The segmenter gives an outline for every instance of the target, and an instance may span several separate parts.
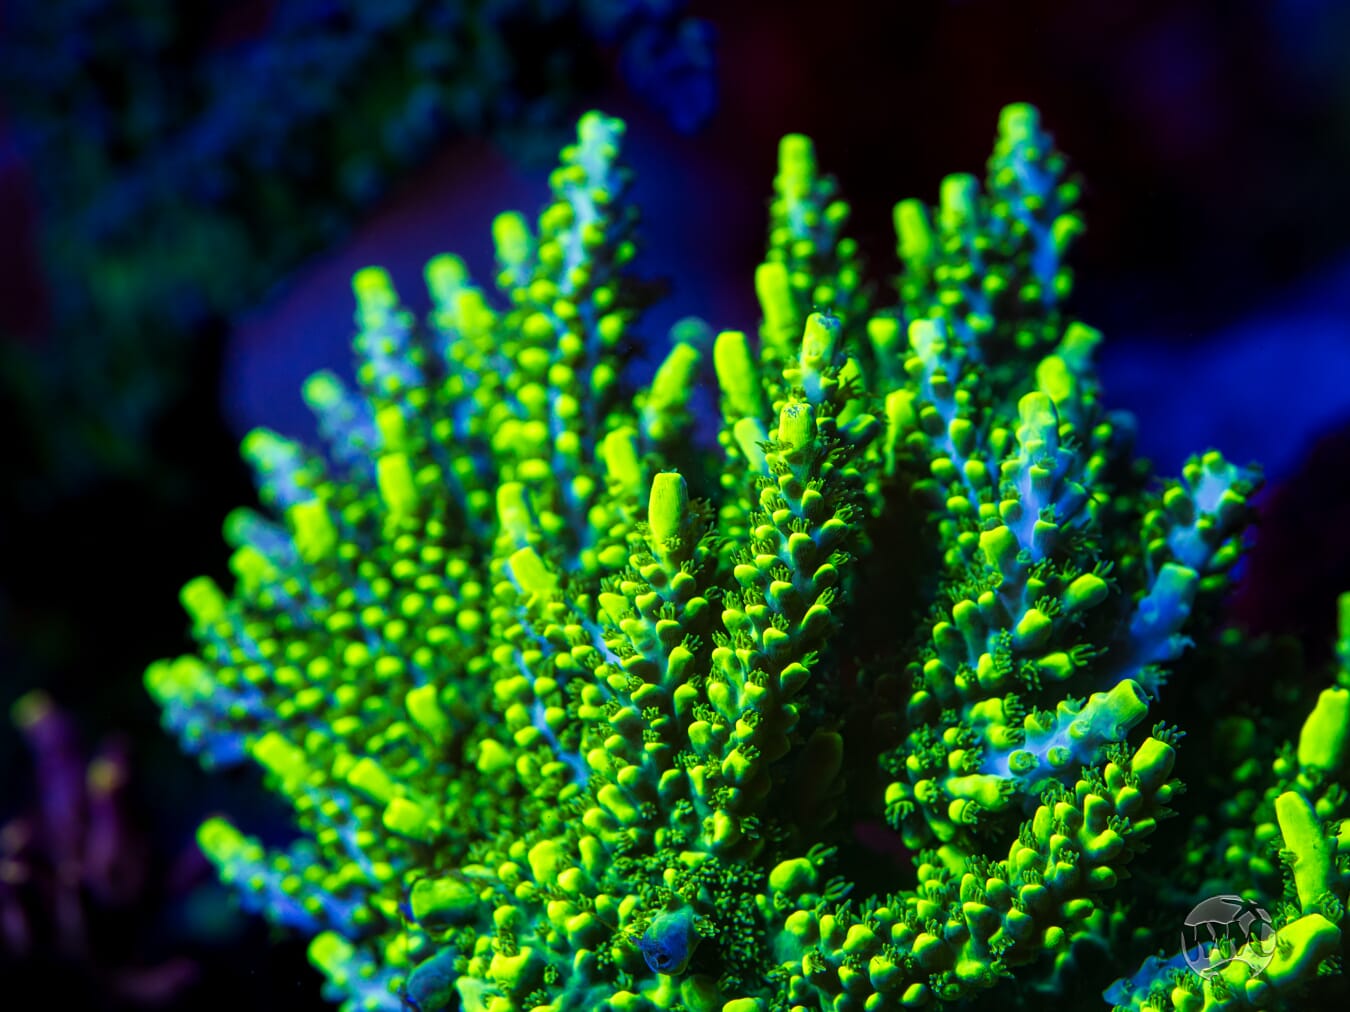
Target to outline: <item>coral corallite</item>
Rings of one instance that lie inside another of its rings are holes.
[[[619,157],[623,126],[590,112],[551,178],[552,197],[533,228],[517,213],[494,222],[500,301],[474,286],[454,256],[432,259],[425,270],[434,308],[423,323],[402,308],[384,271],[356,274],[358,391],[316,374],[305,387],[325,449],[317,453],[273,432],[255,431],[244,442],[268,513],[233,513],[226,526],[236,587],[229,595],[203,577],[182,592],[200,653],[152,664],[145,681],[184,746],[210,764],[254,760],[293,806],[302,836],[279,852],[256,842],[219,817],[202,826],[198,840],[246,905],[312,938],[309,954],[344,1010],[907,1010],[992,993],[1101,993],[1111,976],[1077,982],[1094,947],[1130,954],[1131,872],[1152,863],[1164,873],[1183,862],[1145,844],[1181,789],[1173,774],[1181,733],[1147,719],[1170,669],[1200,634],[1238,556],[1257,476],[1213,452],[1193,457],[1178,480],[1158,481],[1131,454],[1131,420],[1104,408],[1091,357],[1100,335],[1070,317],[1065,255],[1080,226],[1076,183],[1025,104],[1005,109],[982,186],[972,175],[949,176],[935,208],[903,200],[894,211],[902,269],[891,288],[867,283],[855,241],[845,237],[848,210],[801,135],[783,139],[769,227],[768,255],[753,279],[764,316],[757,336],[685,323],[672,332],[672,348],[646,390],[625,386],[624,355],[653,289],[635,274],[637,211]],[[1252,1008],[1315,974],[1337,947],[1344,881],[1321,825],[1344,795],[1328,798],[1325,778],[1276,765],[1267,808],[1293,860],[1299,902],[1283,905],[1276,960],[1250,981],[1242,962],[1210,980],[1160,962],[1112,988],[1110,1000],[1131,1007]],[[857,875],[850,827],[866,817],[886,818],[914,870],[877,886]],[[1346,689],[1328,689],[1305,730],[1308,772],[1341,762]],[[720,389],[721,431],[701,442],[689,398],[709,364]]]

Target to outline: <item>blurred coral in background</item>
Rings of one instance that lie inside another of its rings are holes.
[[[127,741],[107,741],[91,759],[86,759],[69,717],[41,692],[31,692],[14,704],[13,719],[31,752],[35,772],[30,810],[0,825],[0,971],[11,988],[21,980],[36,988],[46,975],[60,975],[71,989],[63,995],[68,1001],[84,986],[111,1005],[163,1005],[182,993],[198,972],[194,961],[168,945],[168,926],[146,922],[169,913],[167,898],[200,883],[201,860],[188,848],[176,863],[151,863],[151,843],[133,823],[127,800],[130,776]]]
[[[0,92],[40,210],[40,250],[48,275],[48,295],[33,312],[45,315],[46,354],[6,356],[6,378],[31,400],[59,396],[68,401],[64,421],[31,426],[46,443],[44,478],[88,479],[90,470],[142,471],[147,438],[158,416],[187,382],[184,343],[273,287],[303,256],[340,237],[354,216],[446,138],[493,133],[524,160],[544,158],[556,145],[562,112],[605,80],[598,47],[612,45],[635,88],[684,130],[698,126],[712,109],[711,36],[707,23],[685,19],[680,2],[492,0],[464,3],[364,0],[182,4],[166,0],[48,2],[20,0],[7,6]]]

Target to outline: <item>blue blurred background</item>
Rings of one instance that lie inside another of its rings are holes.
[[[937,0],[922,3],[483,0],[475,2],[10,0],[0,12],[0,419],[9,438],[0,498],[0,708],[42,686],[88,743],[119,729],[130,743],[130,812],[144,829],[141,861],[166,868],[204,813],[227,805],[284,834],[283,815],[260,802],[251,776],[203,777],[160,734],[139,680],[146,661],[187,648],[177,589],[200,572],[226,579],[220,521],[254,495],[233,447],[252,425],[308,434],[298,383],[322,366],[349,375],[350,273],[372,262],[387,265],[409,305],[422,308],[421,264],[446,249],[463,254],[481,282],[492,274],[489,222],[499,210],[540,207],[551,158],[578,114],[593,106],[624,117],[645,225],[644,271],[669,278],[671,294],[644,325],[646,363],[660,356],[669,324],[691,313],[718,327],[754,329],[753,271],[761,256],[778,137],[805,131],[853,204],[853,228],[878,278],[894,270],[889,206],[901,196],[935,197],[943,173],[982,170],[1001,105],[1030,100],[1087,184],[1073,310],[1108,335],[1101,360],[1109,402],[1139,414],[1141,449],[1166,473],[1207,445],[1267,466],[1260,535],[1230,613],[1249,630],[1296,633],[1314,658],[1327,653],[1334,597],[1350,580],[1350,65],[1350,6],[1330,0],[1074,3]],[[116,974],[182,957],[192,971],[162,994],[164,1008],[230,1001],[261,1009],[321,1007],[300,947],[230,920],[191,870],[162,875],[115,920],[122,947],[63,951],[52,924],[39,925],[23,971],[89,1008],[148,1005],[146,992],[116,997]],[[31,806],[29,746],[5,724],[0,733],[0,821]]]

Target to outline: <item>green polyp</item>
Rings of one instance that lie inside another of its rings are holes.
[[[383,267],[371,266],[357,270],[352,279],[352,289],[361,310],[383,310],[392,306],[396,300],[391,277]]]
[[[382,448],[386,451],[405,451],[407,447],[407,431],[406,420],[402,406],[395,404],[389,404],[378,409],[375,416],[376,428],[380,435]]]
[[[625,427],[611,432],[606,436],[603,445],[603,457],[608,478],[626,494],[635,496],[640,493],[643,471],[636,444],[636,433],[630,428]]]
[[[805,185],[815,170],[815,160],[813,142],[809,137],[801,134],[787,134],[780,140],[778,152],[779,178],[784,190],[791,196],[798,196],[799,192],[794,188]]]
[[[556,589],[557,579],[544,561],[532,547],[526,547],[518,550],[510,556],[507,565],[514,580],[524,593],[549,595]]]
[[[915,352],[924,355],[945,346],[944,330],[940,322],[930,319],[923,318],[912,320],[908,326],[907,337],[910,346]]]
[[[1043,392],[1033,391],[1023,396],[1018,404],[1020,426],[1017,437],[1024,445],[1029,453],[1043,445],[1044,440],[1054,437],[1058,427],[1058,419],[1053,400]]]
[[[613,346],[618,343],[625,333],[625,327],[622,315],[615,313],[604,315],[597,324],[597,330],[602,341],[609,346]],[[667,392],[674,392],[668,385]]]
[[[216,583],[209,577],[204,576],[193,579],[183,586],[180,596],[181,603],[196,624],[209,627],[225,620],[227,613],[227,599]]]
[[[239,582],[238,587],[248,594],[253,595],[277,577],[277,570],[265,556],[251,545],[243,545],[231,554],[229,566]]]
[[[345,975],[345,967],[353,958],[355,950],[347,940],[334,931],[325,931],[315,936],[308,948],[308,957],[313,965],[331,979]]]
[[[238,830],[224,819],[219,817],[208,818],[201,824],[196,835],[197,843],[204,854],[217,864],[228,863],[247,850],[247,840]]]
[[[363,757],[345,774],[349,784],[373,800],[382,803],[387,803],[393,798],[395,791],[395,784],[384,769],[371,757]]]
[[[493,739],[486,739],[480,744],[477,762],[477,768],[481,773],[488,774],[499,773],[513,766],[513,759],[511,755],[500,743]]]
[[[1040,128],[1040,119],[1038,109],[1027,103],[1013,103],[1004,107],[1000,113],[998,129],[1004,140],[1011,142],[1028,140],[1036,137]]]
[[[528,491],[522,482],[506,482],[498,487],[496,498],[496,511],[499,525],[502,531],[516,543],[524,542],[535,531],[536,523]]]
[[[1094,694],[1090,701],[1094,706],[1100,701],[1102,708],[1112,719],[1112,724],[1106,730],[1110,738],[1114,740],[1123,739],[1126,733],[1135,726],[1145,717],[1148,711],[1147,697],[1139,683],[1131,679],[1124,679],[1105,693]]]
[[[1071,613],[1090,609],[1095,607],[1108,597],[1110,586],[1100,577],[1092,573],[1087,573],[1075,579],[1065,591],[1063,600],[1065,609]]]
[[[839,335],[840,326],[838,318],[819,313],[813,313],[808,316],[801,345],[800,359],[803,370],[818,372],[831,364],[834,358],[836,342]]]
[[[653,477],[648,508],[648,521],[653,547],[665,546],[668,540],[679,535],[687,520],[689,505],[687,484],[678,472],[663,472]]]
[[[738,420],[732,428],[737,447],[745,459],[749,468],[752,473],[763,473],[766,469],[766,457],[763,445],[768,438],[763,425],[758,418],[745,417]]]
[[[975,774],[953,778],[947,782],[947,789],[952,796],[975,801],[985,808],[990,809],[996,808],[1006,803],[1005,788],[1007,783],[1001,777],[985,774]]]
[[[1299,735],[1297,755],[1300,766],[1331,772],[1341,768],[1346,756],[1347,740],[1350,735],[1350,690],[1343,688],[1329,688],[1322,691],[1314,708],[1307,718]]]
[[[498,261],[504,265],[513,266],[522,263],[528,258],[531,244],[529,229],[522,215],[516,212],[505,212],[494,218],[492,225],[492,235]]]
[[[1056,355],[1049,355],[1041,361],[1036,370],[1036,380],[1039,391],[1052,399],[1057,405],[1066,402],[1077,393],[1075,377],[1063,359]]]
[[[292,530],[296,550],[304,561],[313,564],[332,557],[338,544],[338,533],[325,504],[320,499],[311,499],[291,506],[287,511],[287,518]]]
[[[1042,645],[1049,637],[1053,628],[1052,620],[1036,608],[1031,608],[1024,613],[1014,630],[1014,645],[1017,649],[1030,650]]]
[[[342,395],[342,384],[335,374],[327,370],[320,370],[307,377],[302,386],[302,398],[309,407],[316,409],[325,408],[339,403]]]
[[[1087,371],[1091,365],[1091,356],[1096,347],[1101,343],[1102,335],[1099,330],[1075,319],[1067,326],[1058,348],[1058,356],[1070,366],[1075,373]]]
[[[1131,759],[1131,767],[1138,780],[1140,789],[1148,791],[1156,791],[1171,774],[1176,758],[1176,751],[1171,745],[1152,736],[1144,740]]]
[[[794,896],[816,887],[818,876],[815,866],[806,858],[794,858],[779,863],[771,871],[768,879],[770,890]]]
[[[162,707],[171,702],[189,699],[208,698],[215,687],[205,665],[190,653],[172,660],[155,661],[146,667],[145,688]]]
[[[934,239],[927,210],[922,201],[914,199],[907,199],[895,203],[893,211],[893,224],[897,239],[898,254],[905,264],[917,267],[926,265],[934,253]]]
[[[626,825],[636,824],[640,820],[638,809],[634,806],[621,788],[614,784],[606,784],[596,793],[597,801],[620,823]]]
[[[680,981],[679,999],[690,1012],[717,1012],[723,1006],[716,980],[704,974],[688,974]]]
[[[1278,928],[1274,959],[1264,964],[1263,977],[1277,988],[1294,985],[1312,978],[1321,962],[1340,948],[1341,930],[1320,913],[1312,912]],[[1245,963],[1235,960],[1223,969],[1223,976],[1239,988],[1244,988],[1248,969]]]
[[[793,307],[787,268],[783,263],[770,261],[757,266],[755,276],[755,289],[767,331],[779,336],[795,327],[797,323]]]
[[[1001,525],[980,533],[979,544],[987,564],[1001,571],[1007,571],[1014,565],[1020,548],[1016,536],[1009,527]]]
[[[893,357],[899,353],[902,329],[899,320],[894,317],[877,316],[868,320],[867,333],[875,351],[878,356]]]
[[[816,431],[814,411],[811,405],[805,402],[796,402],[785,405],[779,415],[779,423],[776,435],[779,443],[784,445],[784,453],[790,460],[799,457],[814,444]]]
[[[478,915],[479,892],[465,876],[454,874],[445,877],[420,879],[413,885],[409,897],[410,909],[415,920],[430,930],[440,930],[475,919]]]
[[[1311,912],[1328,888],[1333,854],[1331,843],[1324,833],[1321,821],[1306,798],[1294,791],[1286,791],[1275,799],[1276,815],[1286,850],[1292,854],[1292,870],[1299,900],[1304,911]]]
[[[416,512],[419,498],[413,478],[410,462],[406,454],[396,452],[383,454],[377,460],[376,469],[377,483],[381,497],[391,517],[397,520],[409,518]]]
[[[976,195],[978,190],[978,184],[974,177],[968,174],[961,173],[946,176],[941,182],[939,223],[942,230],[953,231],[966,225],[974,216]]]
[[[304,751],[294,745],[278,732],[270,731],[249,745],[249,751],[258,763],[279,779],[288,793],[295,789],[308,774],[309,770]]]
[[[616,627],[630,610],[630,604],[628,599],[622,595],[609,592],[602,592],[598,597],[598,601],[603,613]]]
[[[535,881],[541,884],[554,884],[565,863],[566,857],[564,850],[557,842],[550,840],[543,840],[533,846],[528,853],[528,862]]]
[[[702,353],[690,343],[680,341],[673,347],[657,370],[653,380],[648,402],[650,409],[659,412],[667,412],[684,408],[692,394],[697,373],[702,360]]]
[[[427,263],[424,269],[424,277],[427,287],[437,305],[448,305],[462,286],[468,282],[468,274],[466,266],[460,257],[447,253],[432,257]]]
[[[438,834],[439,829],[435,815],[426,806],[411,799],[403,797],[393,797],[385,807],[381,819],[384,827],[391,832],[424,843],[430,843]]]
[[[436,686],[428,684],[409,690],[405,696],[405,705],[409,715],[415,725],[437,740],[443,739],[449,733],[449,721],[439,703]]]
[[[714,367],[725,403],[725,411],[729,419],[749,418],[758,420],[763,414],[762,395],[758,379],[760,371],[752,358],[745,333],[737,331],[724,331],[718,334],[714,344]]]

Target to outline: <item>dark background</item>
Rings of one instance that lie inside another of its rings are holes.
[[[1188,453],[1215,444],[1232,458],[1263,460],[1270,477],[1257,544],[1231,612],[1248,630],[1297,633],[1313,658],[1327,655],[1336,593],[1350,587],[1350,432],[1350,186],[1350,7],[1328,0],[1204,3],[785,2],[690,4],[717,29],[716,111],[701,129],[687,133],[622,80],[616,47],[578,33],[573,68],[534,148],[500,132],[431,131],[430,140],[321,243],[239,305],[187,314],[171,370],[157,354],[123,360],[118,385],[144,384],[145,420],[118,444],[94,425],[68,438],[66,387],[31,385],[15,363],[1,417],[8,435],[0,536],[0,709],[38,685],[74,714],[88,742],[119,729],[130,738],[139,784],[134,806],[158,853],[176,854],[205,813],[227,807],[250,829],[279,833],[280,812],[259,804],[249,774],[205,777],[161,733],[140,679],[146,662],[189,648],[177,588],[200,572],[225,579],[222,517],[254,494],[233,446],[251,425],[308,432],[297,385],[320,366],[349,374],[350,272],[371,262],[387,265],[407,302],[421,308],[420,264],[443,249],[464,253],[481,282],[491,275],[489,220],[507,206],[530,212],[543,204],[547,163],[539,154],[577,114],[593,106],[625,117],[648,244],[643,264],[672,280],[672,295],[643,329],[658,356],[670,322],[697,314],[715,326],[754,329],[753,270],[761,255],[778,138],[792,130],[812,135],[823,168],[839,177],[875,277],[894,270],[890,207],[901,196],[934,200],[942,174],[983,170],[1001,105],[1030,100],[1085,182],[1086,234],[1077,247],[1075,313],[1107,334],[1102,366],[1109,402],[1138,413],[1141,449],[1172,473]],[[61,305],[80,298],[69,276],[54,282],[42,236],[61,209],[44,203],[22,117],[24,80],[9,80],[0,110],[0,334],[22,356],[40,356],[54,372],[78,370],[85,346],[61,328]],[[228,943],[183,942],[190,913],[166,901],[145,927],[155,953],[185,943],[202,965],[200,983],[180,1001],[242,1001],[255,1008],[320,1008],[301,946],[272,939],[264,925],[219,926]],[[261,3],[231,21],[210,3],[184,53],[265,40],[273,5]],[[27,754],[5,725],[0,728],[0,814],[18,808],[27,791]],[[52,956],[53,1000],[84,994],[96,1009],[99,977]],[[25,39],[0,6],[0,57]]]

